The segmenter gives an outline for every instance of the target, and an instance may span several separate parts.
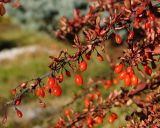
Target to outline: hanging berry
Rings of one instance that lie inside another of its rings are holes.
[[[97,55],[98,60],[102,62],[103,61],[105,60],[103,58],[98,52]]]
[[[126,71],[123,71],[119,73],[118,77],[120,80],[124,79],[127,74]]]
[[[128,66],[126,70],[129,75],[130,75],[134,74],[134,72],[133,68],[129,66],[129,68]]]
[[[67,70],[66,71],[66,75],[69,77],[71,77],[71,73]]]
[[[115,67],[114,72],[119,73],[122,71],[123,65],[121,64],[119,64]]]
[[[20,110],[16,108],[16,112],[18,117],[21,118],[22,118],[23,114]]]
[[[98,124],[102,123],[103,122],[103,118],[101,116],[97,116],[95,119],[95,123]]]
[[[115,40],[117,44],[121,44],[122,43],[122,39],[120,35],[118,34],[115,35]]]
[[[149,66],[145,65],[143,68],[146,74],[151,75],[152,74],[152,70]]]
[[[131,83],[130,75],[128,74],[127,74],[124,79],[124,84],[127,86],[129,86]]]
[[[58,79],[59,83],[63,82],[64,77],[63,74],[60,74],[57,79]]]
[[[20,99],[16,99],[15,104],[16,106],[17,104],[17,106],[21,104],[21,99],[19,98]]]
[[[48,86],[51,88],[53,88],[56,82],[55,78],[51,76],[51,77],[48,78]]]
[[[78,86],[81,86],[83,83],[83,79],[81,75],[79,74],[78,73],[75,77],[75,81]]]
[[[53,95],[58,97],[59,96],[62,94],[62,90],[60,86],[57,84],[57,86],[56,84],[52,90],[52,93]]]
[[[137,85],[138,83],[138,78],[134,73],[131,77],[131,82],[133,85]]]
[[[116,113],[112,113],[108,118],[108,122],[111,123],[113,123],[118,117]]]
[[[79,65],[80,71],[82,71],[82,72],[86,70],[87,69],[87,65],[86,61],[82,61]]]
[[[113,80],[113,84],[116,85],[118,84],[118,81],[115,77]]]

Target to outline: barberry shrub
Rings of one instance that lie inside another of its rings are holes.
[[[24,117],[23,113],[18,107],[23,99],[23,97],[32,92],[35,92],[39,99],[44,98],[46,93],[52,94],[56,97],[63,95],[63,90],[60,84],[65,80],[64,76],[70,77],[74,77],[74,81],[79,88],[83,88],[83,93],[75,96],[73,101],[71,104],[79,98],[83,98],[84,108],[80,112],[70,108],[66,108],[63,116],[61,116],[55,125],[51,125],[50,127],[61,128],[78,128],[87,127],[92,128],[99,125],[107,123],[112,124],[121,117],[111,109],[117,106],[120,110],[124,107],[131,107],[132,104],[136,105],[139,109],[127,114],[125,118],[127,123],[125,126],[120,126],[118,127],[135,128],[139,127],[143,128],[145,127],[160,128],[160,97],[159,93],[160,77],[159,64],[160,56],[160,10],[159,3],[148,0],[125,0],[121,1],[111,0],[91,0],[88,12],[83,16],[78,9],[74,9],[74,18],[70,19],[62,17],[59,23],[59,28],[56,33],[57,38],[65,39],[69,36],[74,37],[74,43],[73,47],[78,51],[70,55],[68,51],[61,51],[57,57],[50,56],[49,72],[41,76],[20,84],[15,88],[12,91],[14,98],[4,104],[4,108],[5,112],[3,122],[5,122],[7,118],[7,110],[10,106],[14,107],[18,117],[20,118]],[[103,64],[105,60],[104,55],[110,66],[112,73],[110,79],[104,76],[93,79],[88,79],[87,85],[84,85],[83,78],[83,72],[87,72],[88,64],[94,53],[96,53],[97,61]],[[105,44],[108,39],[112,39],[118,47],[125,44],[126,48],[116,62],[113,62],[111,57],[107,52],[108,48]],[[114,86],[121,86],[119,90],[114,90],[110,91],[109,87]],[[120,33],[122,30],[127,32],[127,38],[125,39]],[[40,99],[40,107],[45,108],[46,104]],[[82,39],[80,38],[80,34],[83,34],[84,39],[82,44]],[[75,76],[71,71],[72,69],[76,74]],[[110,95],[105,95],[106,90]],[[47,84],[43,81],[48,80]],[[107,13],[107,17],[103,15]]]

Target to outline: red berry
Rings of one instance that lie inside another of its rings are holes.
[[[118,34],[115,35],[115,40],[117,44],[121,44],[122,43],[122,39],[120,35]]]
[[[12,95],[14,95],[15,97],[16,93],[16,89],[12,89]]]
[[[128,74],[132,75],[134,72],[132,68],[133,67],[127,67],[127,69],[126,70]]]
[[[92,125],[93,124],[93,120],[92,117],[88,116],[86,120],[87,125]]]
[[[124,79],[124,83],[127,87],[128,86],[131,84],[131,80],[129,74],[127,74]]]
[[[81,86],[83,83],[83,79],[81,75],[79,74],[77,74],[75,78],[75,81],[78,86]]]
[[[150,29],[151,28],[151,24],[150,21],[145,22],[145,26],[144,24],[145,29]]]
[[[49,91],[50,87],[46,85],[44,85],[44,89],[45,91]]]
[[[45,96],[45,92],[41,89],[40,97],[41,96],[43,99]]]
[[[98,53],[97,52],[97,57],[99,61],[104,61],[103,57]]]
[[[62,90],[60,86],[58,85],[54,86],[54,87],[52,91],[52,94],[55,96],[60,96],[62,94]]]
[[[51,88],[53,88],[56,82],[55,78],[51,76],[51,77],[48,78],[48,86]]]
[[[112,123],[116,120],[115,119],[119,118],[118,117],[116,113],[112,113],[108,118],[108,122],[111,123]]]
[[[37,88],[36,93],[37,96],[40,96],[41,94],[41,88]]]
[[[133,85],[137,85],[138,83],[138,78],[134,73],[131,78],[131,82]]]
[[[66,109],[64,113],[65,113],[66,116],[70,116],[71,112],[71,110],[70,109]]]
[[[111,85],[111,80],[106,80],[104,88],[106,89],[104,90],[108,90],[108,89]]]
[[[103,122],[103,118],[101,116],[97,116],[95,119],[95,123],[98,124],[102,123]]]
[[[88,60],[90,60],[91,52],[87,52],[89,53],[85,54],[85,58]]]
[[[20,105],[21,103],[21,99],[16,99],[15,103],[16,105]]]
[[[106,79],[105,84],[110,86],[111,84],[111,80],[107,80]]]
[[[136,11],[137,15],[143,14],[142,13],[144,9],[143,7],[140,7],[136,9]]]
[[[80,71],[82,71],[82,72],[86,70],[87,69],[87,65],[86,61],[82,61],[79,65]]]
[[[152,70],[149,66],[145,65],[143,68],[146,74],[151,75],[152,74]]]
[[[71,73],[67,70],[66,69],[66,74],[69,78],[71,75]]]
[[[123,71],[119,73],[118,77],[120,80],[124,79],[127,73],[125,72],[127,71]]]
[[[38,89],[37,87],[36,95],[38,96],[45,97],[45,92],[39,87]]]
[[[17,116],[20,118],[22,118],[23,114],[20,110],[16,109]]]
[[[58,79],[60,83],[63,82],[64,77],[63,74],[60,74],[58,77]]]
[[[128,35],[128,40],[129,40],[133,39],[134,35],[134,31],[132,30],[131,29]]]
[[[113,80],[113,84],[117,85],[118,83],[118,81],[115,77]]]
[[[115,119],[119,118],[118,117],[116,113],[112,113],[111,116]]]
[[[149,14],[149,19],[152,21],[156,20],[155,19],[155,15],[152,13]]]
[[[119,64],[115,67],[114,72],[119,73],[122,71],[123,65],[121,64]]]

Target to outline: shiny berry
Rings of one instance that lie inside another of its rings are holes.
[[[80,71],[82,71],[82,72],[86,70],[87,69],[87,65],[86,61],[82,61],[79,65]]]
[[[64,113],[65,113],[66,116],[70,116],[71,112],[71,110],[70,109],[66,109]]]
[[[124,79],[124,84],[127,86],[129,86],[131,83],[130,75],[128,74],[127,74]]]
[[[119,73],[118,77],[120,80],[124,79],[127,74],[126,71],[123,71]]]
[[[152,21],[156,20],[155,19],[155,15],[152,13],[149,14],[149,19]]]
[[[119,73],[122,71],[123,65],[121,64],[119,64],[115,67],[114,72]]]
[[[56,82],[55,78],[51,76],[51,77],[48,78],[48,86],[51,88],[53,88]]]
[[[16,109],[17,116],[20,118],[22,118],[23,114],[20,110]]]
[[[16,99],[15,104],[16,106],[17,104],[17,106],[21,104],[21,99]]]
[[[118,117],[116,113],[112,113],[108,118],[108,122],[111,123],[113,123]]]
[[[88,116],[86,120],[87,125],[92,125],[93,124],[93,120],[92,117]]]
[[[115,35],[115,40],[117,44],[121,44],[122,43],[122,39],[120,35],[118,34]]]
[[[83,79],[81,75],[79,74],[78,73],[75,77],[75,81],[78,86],[81,86],[83,83]]]
[[[135,73],[134,72],[133,68],[129,66],[129,68],[128,66],[126,70],[127,72],[127,73],[131,75]]]
[[[52,90],[52,94],[55,96],[60,96],[62,94],[62,90],[60,86],[58,85],[54,86],[54,88]]]
[[[134,73],[131,77],[131,82],[133,85],[137,85],[138,83],[138,78]]]
[[[98,124],[102,123],[103,122],[103,118],[101,116],[97,116],[95,119],[95,123]]]
[[[136,11],[137,15],[138,15],[142,14],[143,10],[145,9],[141,7],[137,8]]]
[[[45,92],[39,87],[38,89],[37,87],[36,94],[38,96],[45,97]]]

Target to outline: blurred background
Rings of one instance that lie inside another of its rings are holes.
[[[6,5],[7,10],[7,14],[0,18],[0,104],[12,98],[11,89],[15,88],[18,84],[22,82],[41,75],[49,71],[48,65],[49,63],[49,55],[56,56],[60,50],[65,49],[69,49],[70,53],[74,53],[74,49],[72,49],[70,42],[61,41],[56,39],[54,35],[54,31],[56,30],[60,17],[62,16],[73,17],[73,8],[79,8],[84,14],[86,10],[87,12],[88,3],[84,0],[21,0],[22,6],[15,10],[11,5]],[[57,98],[48,94],[44,100],[47,105],[46,109],[42,110],[39,106],[37,98],[34,95],[34,93],[27,97],[22,101],[22,105],[18,107],[23,113],[23,118],[19,119],[16,115],[14,108],[11,108],[8,113],[8,121],[6,125],[7,128],[48,128],[50,125],[55,123],[59,116],[59,115],[63,114],[64,106],[72,100],[74,93],[80,93],[81,89],[75,85],[74,80],[74,74],[72,71],[72,77],[70,78],[65,77],[66,80],[61,85],[63,89],[63,93],[62,96]],[[88,79],[88,76],[95,78],[100,74],[105,76],[108,79],[110,79],[112,73],[104,56],[105,61],[100,64],[94,54],[90,62],[88,62],[89,67],[86,72],[82,74],[85,80],[84,87]],[[111,128],[125,125],[125,120],[123,115],[129,113],[129,108],[125,107],[120,110],[117,108],[113,108],[112,112],[116,112],[119,116],[119,119],[113,125],[107,124],[106,119],[101,126],[96,126],[98,128],[104,127]],[[114,45],[110,45],[110,51],[108,50],[113,60],[118,57],[117,52],[120,53],[120,50]],[[81,111],[83,99],[81,99],[71,106],[78,111]],[[109,91],[111,91],[116,87],[114,86],[107,91],[102,88],[102,93],[108,95]],[[1,108],[0,112],[1,114],[3,110]],[[114,50],[114,54],[112,53]]]

